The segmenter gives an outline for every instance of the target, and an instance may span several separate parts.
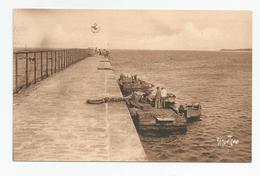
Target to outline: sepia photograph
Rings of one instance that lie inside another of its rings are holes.
[[[77,9],[26,9],[18,8],[13,10],[13,81],[13,113],[12,156],[14,161],[59,161],[84,162],[93,161],[172,162],[252,163],[252,12],[243,10],[177,10]]]

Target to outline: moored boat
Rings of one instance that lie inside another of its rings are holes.
[[[145,92],[151,89],[151,88],[155,86],[151,84],[136,77],[138,76],[134,75],[136,76],[126,76],[122,74],[121,74],[119,79],[118,82],[120,88],[123,95],[126,96],[130,95],[134,92],[138,91],[142,91]]]
[[[159,109],[151,108],[149,109],[141,110],[137,110],[136,115],[131,117],[135,120],[134,121],[138,132],[144,135],[153,135],[162,136],[172,134],[181,133],[185,133],[187,130],[187,126],[186,119],[181,116],[180,116],[173,111],[169,109]]]
[[[184,105],[180,105],[179,107],[175,104],[175,100],[176,96],[174,94],[170,93],[167,94],[163,108],[154,108],[155,98],[152,94],[152,88],[154,87],[152,84],[139,79],[136,75],[130,77],[125,75],[121,74],[118,82],[123,96],[131,96],[126,101],[129,111],[136,127],[139,133],[143,134],[162,135],[166,135],[178,133],[185,133],[187,130],[187,123],[195,120],[200,119],[201,113],[201,108],[200,104]]]
[[[189,104],[184,106],[184,115],[187,119],[188,122],[198,121],[201,120],[201,107],[200,103],[192,103],[194,104]]]

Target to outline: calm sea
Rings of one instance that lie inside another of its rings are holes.
[[[187,133],[183,135],[174,135],[167,137],[152,137],[140,136],[144,148],[148,158],[151,161],[175,161],[192,162],[196,161],[203,162],[251,162],[251,149],[252,93],[252,52],[230,52],[196,51],[147,51],[125,50],[114,50],[111,54],[112,57],[111,62],[116,74],[125,73],[139,74],[141,78],[156,85],[164,86],[168,91],[176,94],[178,102],[183,103],[198,101],[201,103],[203,112],[203,119],[202,121],[189,124]],[[217,140],[218,137],[225,140],[230,136],[240,142],[232,146],[228,145],[219,146]]]

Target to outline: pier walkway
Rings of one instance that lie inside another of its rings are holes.
[[[16,161],[145,161],[146,157],[141,143],[127,108],[124,102],[120,102],[107,104],[91,105],[85,103],[86,99],[93,97],[114,96],[122,96],[116,81],[116,77],[111,69],[110,63],[102,57],[90,57],[83,60],[27,89],[18,94],[14,94],[13,117],[13,159]]]

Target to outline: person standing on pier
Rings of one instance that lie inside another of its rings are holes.
[[[155,108],[159,109],[161,106],[161,91],[160,87],[157,87],[157,91],[155,97]]]
[[[137,75],[135,73],[134,78],[135,82],[137,82]]]

